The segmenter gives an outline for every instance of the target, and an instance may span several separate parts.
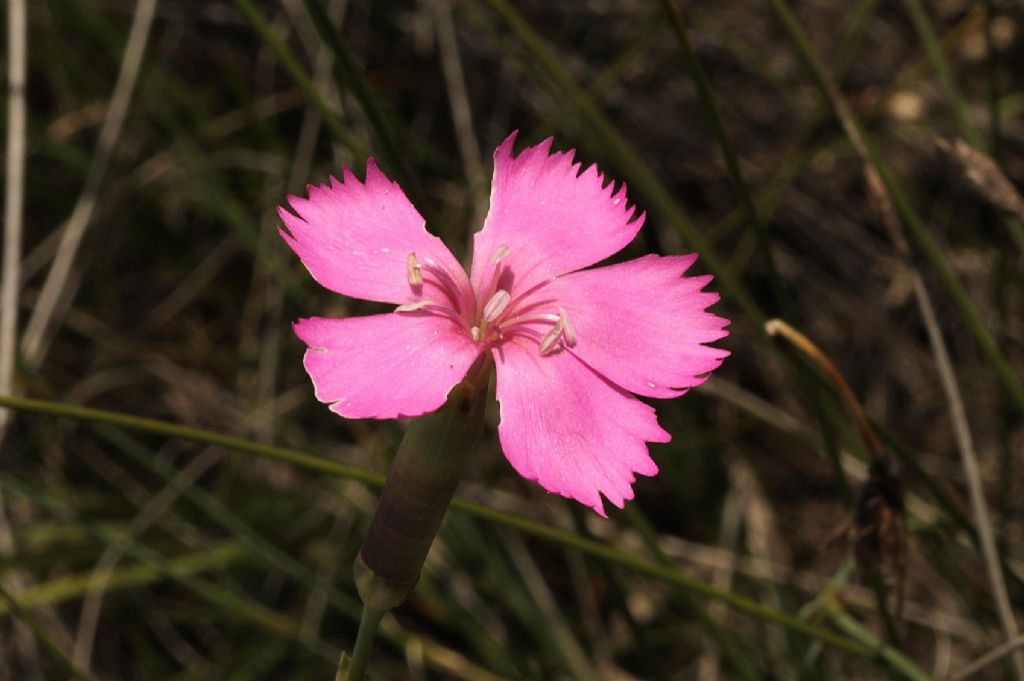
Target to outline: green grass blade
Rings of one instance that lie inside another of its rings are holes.
[[[651,210],[662,216],[678,233],[687,246],[697,251],[707,269],[715,275],[717,284],[724,296],[738,306],[756,328],[760,328],[764,314],[737,277],[714,250],[703,233],[698,230],[686,213],[616,127],[572,76],[555,54],[512,5],[505,0],[483,0],[503,19],[511,31],[520,39],[539,68],[549,76],[560,101],[567,97],[572,106],[601,142],[610,159],[629,180],[634,196],[639,195]]]
[[[760,620],[779,624],[794,632],[822,641],[839,650],[862,657],[873,658],[875,652],[846,637],[803,621],[787,613],[763,605],[751,599],[713,587],[699,579],[634,554],[528,518],[490,508],[457,496],[452,503],[452,508],[478,518],[520,531],[562,546],[576,549],[599,559],[630,569],[691,593],[720,601],[741,612]],[[304,452],[250,442],[243,439],[203,430],[121,413],[32,399],[0,396],[0,406],[28,412],[42,413],[96,423],[103,423],[129,429],[210,444],[293,464],[311,471],[360,481],[374,487],[383,486],[382,476],[354,467],[342,465]]]

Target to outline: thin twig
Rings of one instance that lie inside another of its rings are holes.
[[[25,0],[8,0],[8,120],[6,142],[5,198],[4,213],[4,247],[2,279],[0,286],[0,393],[9,394],[13,392],[13,378],[15,363],[21,253],[26,136],[27,9]],[[11,413],[0,408],[0,440]]]
[[[45,354],[48,336],[60,306],[66,307],[68,301],[65,295],[72,268],[86,229],[91,220],[113,151],[121,132],[137,80],[155,12],[157,0],[139,0],[136,6],[118,77],[81,193],[65,226],[54,262],[47,276],[22,340],[21,347],[24,362],[29,366],[37,366]]]

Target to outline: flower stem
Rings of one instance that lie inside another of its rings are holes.
[[[336,681],[362,681],[365,674],[370,653],[372,649],[378,628],[386,610],[364,606],[354,648],[346,671],[344,664],[346,657],[343,652],[339,665]]]
[[[426,557],[448,509],[466,463],[482,428],[490,365],[487,358],[482,358],[470,370],[464,381],[451,390],[446,403],[439,411],[416,418],[410,425],[396,453],[353,571],[356,587],[364,606],[359,632],[347,681],[358,681],[362,678],[375,631],[384,613],[405,601],[418,582]]]

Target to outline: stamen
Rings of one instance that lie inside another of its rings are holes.
[[[563,331],[561,318],[549,331],[543,338],[541,341],[539,349],[541,355],[546,355],[554,350],[557,342]]]
[[[410,312],[419,310],[436,304],[434,301],[427,299],[411,303],[402,304],[396,307],[395,312]]]
[[[496,320],[504,311],[507,307],[511,299],[510,293],[502,289],[495,292],[485,305],[483,312],[483,318],[485,323],[490,323]]]
[[[415,252],[410,252],[407,257],[407,274],[408,280],[411,286],[416,287],[422,286],[423,282],[420,265],[417,259]]]
[[[478,341],[481,339],[481,335],[480,330],[478,326],[473,326],[471,329],[471,336],[474,341]]]
[[[491,258],[491,264],[496,265],[508,256],[510,252],[510,247],[506,244],[500,244],[494,251]]]
[[[576,332],[565,311],[561,306],[558,306],[559,320],[559,324],[561,325],[566,344],[570,347],[574,347],[576,344]]]

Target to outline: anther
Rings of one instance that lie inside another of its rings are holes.
[[[507,307],[511,299],[510,295],[507,291],[500,289],[492,296],[484,306],[483,315],[484,322],[491,323],[497,319]]]
[[[415,252],[410,252],[407,257],[407,274],[408,280],[411,286],[416,287],[422,286],[423,282],[420,265],[417,259]]]
[[[561,306],[558,306],[559,320],[559,325],[561,325],[565,341],[568,347],[574,347],[576,344],[576,332],[565,311]]]
[[[474,341],[478,341],[481,339],[481,335],[480,330],[478,326],[473,326],[470,331],[471,331],[471,336]]]
[[[563,332],[563,328],[561,318],[555,324],[543,338],[541,341],[539,349],[541,355],[546,355],[552,352],[555,348],[556,344]]]
[[[496,265],[507,257],[511,251],[507,244],[500,244],[494,251],[491,258],[491,264]]]
[[[427,299],[415,302],[403,304],[396,307],[395,312],[410,312],[419,310],[429,306],[435,305],[434,301]]]

